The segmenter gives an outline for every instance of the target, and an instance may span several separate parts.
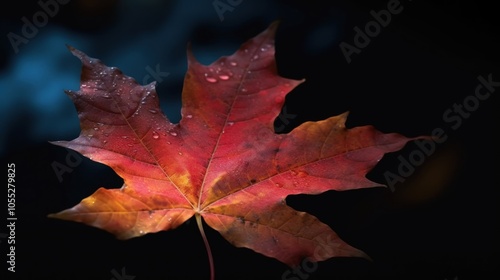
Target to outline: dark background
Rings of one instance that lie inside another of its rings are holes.
[[[371,20],[370,10],[385,9],[389,1],[243,1],[220,19],[211,0],[185,1],[94,1],[73,0],[60,7],[55,15],[15,52],[7,36],[10,31],[22,36],[23,16],[30,20],[41,9],[36,1],[15,1],[1,9],[0,90],[0,153],[3,163],[16,163],[16,273],[7,273],[7,241],[0,235],[2,270],[12,279],[117,279],[112,271],[121,274],[122,268],[135,279],[209,279],[207,254],[195,222],[191,221],[172,231],[152,234],[126,241],[118,241],[107,232],[78,223],[47,219],[47,215],[73,206],[100,187],[118,188],[122,180],[109,168],[85,158],[59,181],[52,167],[53,162],[66,163],[67,150],[47,143],[54,140],[71,140],[79,135],[79,123],[73,104],[62,90],[79,88],[80,62],[67,51],[65,44],[69,44],[141,81],[148,74],[147,67],[170,73],[157,86],[163,110],[173,121],[178,121],[183,77],[186,70],[186,44],[192,42],[194,55],[207,65],[220,56],[232,54],[240,44],[262,31],[275,19],[281,20],[276,39],[276,60],[281,76],[307,80],[286,97],[286,112],[294,117],[275,121],[278,128],[285,124],[284,134],[305,120],[320,120],[349,110],[348,127],[371,124],[383,132],[397,132],[410,136],[430,134],[434,128],[442,128],[448,137],[404,182],[394,185],[394,190],[378,188],[341,192],[329,192],[316,196],[294,196],[287,199],[288,204],[297,209],[311,213],[330,226],[348,243],[364,251],[373,258],[373,262],[349,258],[329,259],[303,277],[309,279],[482,279],[499,274],[499,181],[497,176],[498,138],[498,88],[454,130],[443,118],[444,112],[474,93],[480,75],[500,82],[498,10],[485,1],[401,1],[402,8],[360,54],[354,54],[349,65],[338,46],[342,42],[353,44],[354,26],[362,28]],[[216,232],[205,227],[214,255],[217,279],[281,279],[289,267],[249,250],[233,247]],[[406,158],[419,147],[411,143],[400,151],[386,155],[367,176],[383,184],[388,171],[398,175],[399,156]],[[289,274],[288,279],[301,279],[298,274]],[[2,225],[0,234],[7,232]]]

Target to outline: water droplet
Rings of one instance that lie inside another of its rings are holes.
[[[126,139],[129,137],[127,136],[121,136],[121,138]]]
[[[142,103],[140,104],[146,104],[146,101],[144,100],[140,102]]]
[[[228,80],[230,77],[227,75],[221,75],[218,77],[222,80]]]
[[[167,144],[171,144],[171,142],[169,141],[167,141]]]
[[[309,175],[307,172],[303,171],[298,171],[296,176],[299,177],[305,177]]]
[[[279,188],[283,187],[282,186],[281,184],[277,183],[275,183],[275,186]]]
[[[102,123],[97,123],[97,125],[101,126],[105,125]]]
[[[252,58],[252,60],[256,60],[259,59],[259,55],[254,55]]]
[[[177,137],[177,133],[175,132],[170,132],[171,135],[175,137],[176,135]]]
[[[267,48],[265,47],[261,47],[260,50],[260,51],[264,52],[267,51]]]
[[[207,76],[205,78],[207,82],[214,83],[218,82],[217,81],[217,79],[213,77]]]
[[[97,127],[92,128],[96,131],[100,129]]]
[[[178,154],[182,156],[184,154],[182,152],[178,152]]]
[[[247,92],[247,89],[246,88],[242,88],[241,91],[243,92]]]
[[[127,144],[128,147],[132,147],[134,145],[130,144]]]
[[[291,175],[301,178],[305,177],[309,175],[307,172],[303,171],[296,171],[292,170],[290,171]]]
[[[231,63],[230,61],[230,65],[233,66],[237,66],[237,62],[232,61]]]
[[[101,97],[108,99],[112,98],[111,97],[110,95],[104,95]]]
[[[105,140],[104,139],[103,144],[106,144],[107,142],[107,140]]]
[[[154,132],[153,131],[153,136],[151,136],[155,139],[158,139],[159,137],[159,135]]]
[[[156,114],[157,112],[157,110],[151,109],[148,110],[148,111],[153,114]]]
[[[248,53],[248,49],[244,49],[244,52],[247,53]]]
[[[190,114],[186,116],[186,118],[191,119],[193,116]]]
[[[228,122],[227,124],[230,126],[234,125],[234,122]]]

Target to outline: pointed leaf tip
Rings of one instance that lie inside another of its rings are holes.
[[[277,20],[273,21],[268,27],[267,30],[270,32],[275,33],[281,22],[281,20]]]

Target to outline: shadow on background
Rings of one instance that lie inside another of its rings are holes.
[[[100,187],[119,188],[123,182],[110,168],[81,157],[71,157],[65,149],[51,145],[48,141],[73,139],[79,135],[79,123],[73,104],[62,91],[79,87],[80,63],[66,48],[66,43],[141,81],[156,81],[163,111],[175,122],[180,118],[180,95],[186,68],[186,44],[192,42],[194,54],[201,63],[208,64],[223,55],[230,55],[245,41],[262,31],[275,19],[281,20],[276,39],[277,66],[282,77],[307,80],[286,97],[286,117],[275,121],[280,133],[286,133],[304,121],[319,120],[350,110],[347,127],[371,124],[383,132],[398,132],[408,136],[429,134],[437,128],[448,138],[428,152],[412,143],[399,152],[386,155],[367,177],[386,185],[389,172],[400,177],[390,187],[341,192],[330,192],[316,196],[291,196],[286,201],[294,208],[311,213],[332,227],[345,241],[369,254],[375,262],[353,259],[333,259],[320,263],[314,269],[302,267],[295,271],[278,262],[248,250],[233,247],[215,231],[207,229],[215,259],[216,279],[472,279],[489,274],[498,275],[498,179],[495,175],[498,137],[493,132],[498,126],[498,85],[486,99],[473,103],[479,75],[500,82],[498,24],[493,20],[497,15],[491,4],[461,1],[399,1],[400,11],[365,44],[349,56],[350,64],[339,46],[343,42],[355,47],[356,27],[363,29],[373,18],[371,10],[379,11],[398,1],[334,1],[328,4],[318,1],[158,1],[44,1],[40,3],[57,3],[46,10],[36,1],[18,1],[1,11],[0,88],[0,153],[4,163],[16,163],[16,273],[9,273],[5,261],[1,269],[12,279],[136,279],[208,279],[208,263],[205,250],[196,225],[191,221],[174,230],[120,242],[106,232],[77,223],[47,219],[46,215],[71,207]],[[413,161],[401,176],[402,159],[408,160],[419,150],[425,157]],[[59,176],[53,170],[53,162],[65,164],[72,170]],[[7,237],[0,235],[2,261],[8,252]],[[0,234],[7,233],[6,227],[0,227]],[[466,109],[460,113],[456,105]]]

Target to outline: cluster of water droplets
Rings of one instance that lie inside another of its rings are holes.
[[[210,83],[216,83],[220,80],[223,81],[227,81],[235,74],[227,67],[226,66],[224,61],[222,61],[216,66],[208,68],[208,72],[204,73],[205,80]],[[234,67],[238,65],[236,61],[230,61],[228,66]]]

